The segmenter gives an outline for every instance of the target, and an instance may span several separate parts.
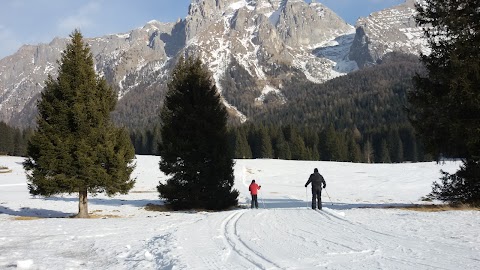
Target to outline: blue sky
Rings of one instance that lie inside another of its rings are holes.
[[[55,37],[67,37],[75,28],[79,28],[85,37],[94,37],[107,34],[127,32],[132,29],[142,26],[151,20],[157,20],[163,22],[170,22],[186,17],[190,0],[139,0],[135,1],[129,0],[2,0],[2,5],[0,11],[0,58],[14,53],[23,44],[49,43]],[[354,24],[358,17],[364,17],[372,12],[404,2],[404,0],[317,0],[332,9],[349,23]]]

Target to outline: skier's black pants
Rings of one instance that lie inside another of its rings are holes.
[[[258,208],[258,204],[257,195],[253,195],[252,193],[251,208]]]
[[[320,188],[312,188],[312,209],[316,209],[317,207],[317,201],[318,203],[318,209],[322,209],[321,193],[322,189]]]

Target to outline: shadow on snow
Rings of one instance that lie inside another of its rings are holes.
[[[18,210],[14,210],[4,206],[0,205],[0,214],[6,214],[11,216],[26,217],[51,218],[63,218],[71,216],[77,213],[69,212],[64,212],[53,210],[37,208],[22,207]],[[117,199],[112,199],[90,198],[88,201],[89,205],[95,205],[116,206],[129,205],[140,208],[144,207],[148,204],[152,204],[159,203],[159,200],[139,200]],[[72,202],[77,203],[79,199],[74,197],[50,197],[46,198],[38,197],[34,197],[35,200],[54,201]]]
[[[358,208],[380,208],[405,207],[412,206],[415,204],[397,203],[344,203],[338,202],[322,201],[322,207],[337,210],[346,210]],[[304,208],[308,208],[311,209],[311,201],[307,201],[295,199],[286,199],[288,198],[280,199],[266,199],[258,198],[259,208],[274,209]],[[245,206],[250,207],[250,199]]]
[[[7,207],[1,206],[0,207],[0,213],[6,214],[11,216],[26,217],[50,218],[65,218],[70,216],[74,213],[67,213],[59,211],[43,209],[35,208],[23,207],[19,210],[13,210]]]
[[[19,210],[13,210],[7,207],[0,205],[0,215],[1,213],[13,216],[26,217],[51,218],[63,218],[71,216],[76,213],[69,212],[69,213],[59,211],[44,209],[24,207]],[[291,209],[306,208],[311,209],[311,201],[307,201],[295,199],[282,198],[276,199],[267,199],[259,198],[259,208],[264,209]],[[396,203],[345,203],[324,201],[321,205],[325,208],[336,210],[346,210],[358,208],[380,208],[403,207],[411,206],[414,204]],[[161,200],[138,200],[89,198],[89,204],[97,205],[116,206],[129,205],[140,208],[144,207],[149,204],[158,204]],[[33,198],[38,200],[53,201],[78,202],[78,198],[72,197],[50,197],[48,198]],[[248,200],[244,207],[250,207],[250,200]]]
[[[98,198],[92,197],[94,198],[88,198],[88,204],[99,205],[112,206],[116,206],[129,205],[137,207],[143,207],[149,204],[158,204],[160,200],[153,200],[143,199],[137,200],[125,199],[103,198]],[[35,198],[48,201],[56,201],[73,202],[77,202],[79,201],[78,197],[49,197],[45,198]]]

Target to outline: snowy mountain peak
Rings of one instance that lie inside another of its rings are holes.
[[[419,55],[422,52],[427,54],[429,50],[423,36],[423,31],[417,26],[414,18],[416,13],[415,4],[417,0],[408,0],[404,3],[381,11],[375,12],[365,18],[360,18],[356,24],[357,32],[350,55],[350,58],[356,61],[360,67],[375,64],[375,62],[388,52],[397,51]]]
[[[138,115],[122,112],[135,124],[153,119],[164,95],[169,74],[179,56],[190,55],[200,56],[211,72],[225,103],[232,114],[245,121],[248,106],[286,105],[288,101],[282,91],[283,86],[291,82],[293,78],[320,83],[356,70],[360,66],[372,64],[386,53],[396,50],[417,53],[425,49],[425,44],[421,38],[422,31],[414,23],[414,0],[410,0],[401,5],[375,13],[358,21],[355,29],[326,6],[314,1],[307,3],[302,0],[192,0],[187,17],[174,23],[164,23],[153,20],[148,22],[142,27],[123,33],[87,39],[95,60],[97,72],[106,78],[119,94],[119,110],[139,111],[131,107],[140,107],[145,109]],[[19,126],[32,126],[35,116],[35,101],[43,87],[48,74],[56,75],[57,63],[68,40],[64,38],[56,38],[48,44],[25,45],[15,54],[0,60],[0,120]]]

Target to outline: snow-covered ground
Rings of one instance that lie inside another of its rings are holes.
[[[0,165],[9,167],[13,172],[0,174],[0,269],[22,268],[33,269],[480,269],[480,211],[419,212],[396,209],[387,209],[382,206],[422,203],[420,198],[430,192],[432,182],[440,177],[440,169],[454,173],[460,164],[452,162],[441,165],[432,163],[396,164],[363,164],[324,162],[270,160],[238,160],[235,165],[236,187],[240,192],[239,203],[249,205],[248,185],[253,178],[262,186],[259,196],[260,209],[242,209],[220,212],[150,212],[143,208],[148,203],[160,204],[155,185],[167,178],[158,169],[158,157],[138,156],[135,174],[138,182],[130,194],[110,198],[100,195],[89,199],[89,211],[105,218],[83,220],[65,218],[77,212],[78,202],[76,196],[58,196],[51,198],[31,197],[28,193],[25,174],[21,164],[22,158],[0,156]],[[323,212],[309,209],[311,191],[303,186],[315,167],[326,178],[328,195],[323,193]],[[30,220],[18,220],[25,216],[41,218]]]

